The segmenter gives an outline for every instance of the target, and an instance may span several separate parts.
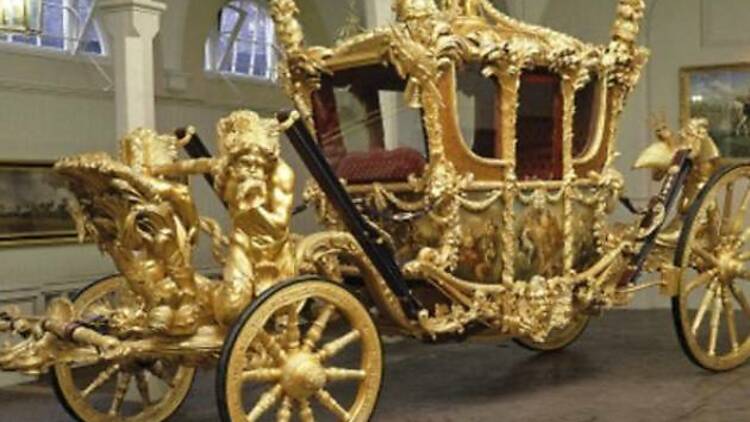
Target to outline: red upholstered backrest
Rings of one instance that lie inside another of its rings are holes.
[[[409,175],[422,175],[426,162],[422,154],[411,148],[402,147],[397,149],[388,151],[382,150],[375,150],[367,152],[353,152],[343,157],[337,168],[337,175],[351,184],[363,184],[377,182],[385,183],[406,181]]]

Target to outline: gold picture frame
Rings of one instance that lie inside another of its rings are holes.
[[[737,63],[703,66],[693,66],[680,69],[680,118],[683,125],[693,118],[706,118],[709,123],[709,131],[720,151],[725,162],[750,161],[750,63]]]
[[[78,241],[74,222],[67,211],[67,200],[72,197],[63,180],[53,170],[54,161],[0,161],[0,247],[69,243]]]

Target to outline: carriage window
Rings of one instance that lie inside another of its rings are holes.
[[[520,180],[538,179],[543,180],[558,180],[562,178],[562,98],[560,88],[560,80],[558,76],[545,71],[535,71],[522,74],[519,96],[517,131],[517,175]]]
[[[500,123],[501,119],[499,90],[495,80],[484,77],[478,65],[471,65],[458,71],[456,76],[457,88],[457,104],[459,120],[463,139],[476,155],[486,158],[501,158],[500,141]]]
[[[313,107],[316,130],[321,148],[337,175],[351,183],[392,182],[406,181],[411,174],[419,175],[423,171],[426,161],[427,150],[425,133],[423,128],[421,110],[408,107],[404,100],[405,83],[392,68],[380,66],[369,66],[363,68],[344,70],[323,79],[320,89],[313,94]]]
[[[576,110],[574,118],[574,124],[573,157],[581,157],[586,152],[593,141],[597,131],[598,118],[600,111],[600,85],[597,78],[595,77],[576,93],[575,102],[575,106]]]

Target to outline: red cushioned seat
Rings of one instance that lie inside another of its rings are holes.
[[[351,184],[361,184],[377,182],[402,182],[407,180],[409,175],[413,174],[418,176],[422,174],[426,163],[425,159],[419,151],[409,148],[403,147],[393,150],[373,150],[369,152],[361,152],[349,153],[340,160],[336,169],[337,176]]]

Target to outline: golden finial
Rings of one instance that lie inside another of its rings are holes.
[[[645,15],[645,4],[644,0],[619,0],[617,8],[617,16],[613,26],[612,35],[613,41],[627,44],[634,45],[640,31],[640,23]]]
[[[395,0],[393,7],[393,9],[396,14],[397,20],[403,22],[415,19],[419,19],[437,14],[439,11],[433,0]]]

